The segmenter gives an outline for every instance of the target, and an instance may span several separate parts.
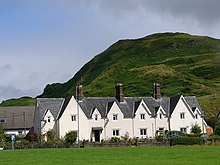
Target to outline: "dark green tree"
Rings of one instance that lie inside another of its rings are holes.
[[[66,132],[65,138],[65,142],[68,143],[72,144],[76,141],[77,137],[77,132],[75,131],[71,131],[67,133]]]
[[[192,124],[191,133],[196,134],[200,134],[201,133],[201,129],[199,125],[196,123],[197,124],[193,125]]]
[[[219,135],[220,137],[220,125],[217,125],[215,128],[214,133],[215,135]]]

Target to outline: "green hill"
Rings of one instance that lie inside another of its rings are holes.
[[[25,96],[27,97],[23,97],[16,99],[11,99],[3,101],[0,105],[0,107],[11,106],[34,106],[36,101],[36,100],[30,97]]]
[[[148,96],[152,95],[152,85],[155,81],[161,84],[161,92],[163,96],[171,96],[179,94],[188,95],[193,95],[197,96],[207,116],[215,115],[220,109],[220,98],[219,94],[220,88],[220,40],[204,36],[197,36],[181,33],[160,33],[144,37],[139,39],[121,40],[117,42],[100,54],[96,56],[79,70],[74,77],[64,84],[57,83],[45,86],[44,93],[38,97],[67,97],[75,94],[75,87],[82,77],[85,96],[115,96],[115,82],[120,82],[124,84],[124,92],[125,96]]]

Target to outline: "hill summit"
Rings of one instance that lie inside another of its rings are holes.
[[[195,36],[183,33],[158,33],[138,39],[134,39],[120,40],[111,46],[106,50],[95,57],[81,68],[69,81],[63,84],[57,83],[47,85],[42,95],[37,97],[67,97],[75,94],[75,87],[81,80],[84,87],[84,96],[95,96],[100,97],[115,96],[115,85],[117,81],[123,84],[125,89],[124,94],[126,96],[152,96],[152,84],[156,82],[161,84],[161,92],[163,96],[172,96],[180,94],[187,95],[194,95],[199,97],[204,108],[207,108],[207,99],[210,103],[217,94],[219,97],[220,81],[220,40],[204,36]]]

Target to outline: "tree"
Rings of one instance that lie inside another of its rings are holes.
[[[191,132],[192,133],[196,134],[200,134],[201,133],[201,129],[199,125],[197,123],[194,125],[192,125]]]
[[[215,128],[214,133],[215,135],[219,135],[220,137],[220,125],[217,125]]]
[[[52,130],[50,130],[46,133],[47,139],[47,141],[52,142],[54,142],[56,133],[55,132],[55,131],[51,129]]]
[[[77,137],[77,132],[75,131],[71,131],[67,133],[66,132],[65,138],[65,142],[68,143],[72,144],[76,141]]]

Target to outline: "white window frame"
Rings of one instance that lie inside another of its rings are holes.
[[[185,119],[185,112],[181,112],[180,115],[180,119]]]
[[[47,118],[47,122],[50,123],[51,123],[51,116],[48,116]]]
[[[98,114],[95,114],[94,116],[94,120],[97,121],[98,119]]]
[[[195,117],[195,119],[198,119],[198,114],[196,112]]]
[[[185,127],[181,127],[180,130],[181,132],[186,133],[187,133],[187,128]]]
[[[113,121],[117,121],[118,119],[118,114],[114,114],[113,113],[112,118]]]
[[[120,136],[120,130],[118,129],[113,129],[112,131],[112,135],[115,136]]]
[[[77,120],[77,115],[71,115],[71,120],[72,122],[76,122]]]
[[[140,133],[139,131],[140,135],[141,136],[147,136],[147,128],[140,128]]]
[[[146,118],[145,119],[145,114],[141,113],[143,114],[140,114],[140,118],[141,120],[145,120]]]
[[[159,113],[159,118],[162,119],[162,113]]]

